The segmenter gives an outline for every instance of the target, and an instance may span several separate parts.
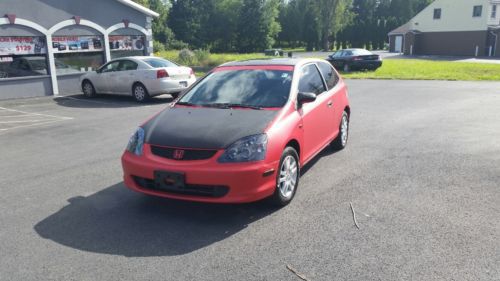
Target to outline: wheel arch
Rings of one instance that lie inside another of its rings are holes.
[[[299,157],[299,163],[301,159],[301,150],[299,142],[295,139],[290,139],[285,146],[285,148],[287,147],[291,147],[295,149]]]

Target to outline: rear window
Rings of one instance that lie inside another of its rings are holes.
[[[177,67],[178,65],[170,61],[164,59],[156,58],[150,58],[142,60],[149,65],[154,68],[173,67]]]
[[[210,74],[185,95],[180,101],[198,105],[206,105],[224,103],[237,104],[267,108],[276,108],[284,106],[288,100],[290,92],[293,73],[292,71],[278,70],[254,69],[245,69],[241,70],[227,70],[214,72]]]
[[[374,54],[370,52],[370,51],[362,49],[358,49],[360,50],[355,50],[353,51],[354,55],[359,56],[372,55]]]

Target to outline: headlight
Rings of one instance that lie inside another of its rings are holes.
[[[143,128],[139,127],[136,132],[132,135],[128,143],[126,150],[140,157],[143,153],[143,149],[145,133]]]
[[[221,163],[242,162],[258,161],[266,159],[265,158],[267,147],[267,134],[260,134],[247,137],[240,139],[230,146],[218,160]]]

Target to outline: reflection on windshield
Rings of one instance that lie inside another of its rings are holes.
[[[208,76],[183,97],[179,102],[199,105],[222,104],[237,104],[258,107],[264,107],[271,108],[284,106],[288,100],[291,86],[292,76],[292,71],[270,70],[261,69],[263,70],[234,70],[214,72]]]

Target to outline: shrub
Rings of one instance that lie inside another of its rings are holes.
[[[207,50],[203,50],[199,49],[201,50],[195,50],[194,53],[199,66],[204,66],[209,64],[210,60],[210,52]]]
[[[165,51],[165,46],[164,44],[160,42],[155,40],[154,42],[153,40],[153,46],[154,52],[161,52]]]
[[[179,51],[178,58],[177,62],[183,65],[188,65],[192,66],[198,64],[195,53],[188,49],[181,49],[183,50]]]

